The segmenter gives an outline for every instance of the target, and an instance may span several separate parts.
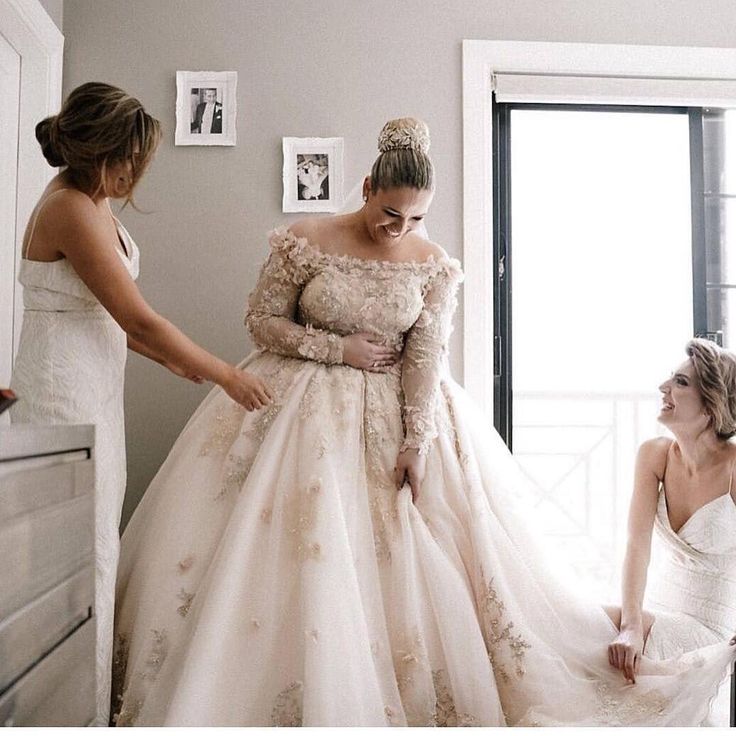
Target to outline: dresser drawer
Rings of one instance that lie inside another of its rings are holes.
[[[92,562],[94,550],[94,498],[90,494],[76,497],[26,514],[21,514],[0,522],[0,622],[41,594],[54,587],[77,570]]]
[[[13,517],[42,509],[82,495],[94,494],[94,464],[86,450],[65,454],[11,460],[0,463],[0,523]]]
[[[65,640],[26,675],[0,697],[0,725],[31,726],[77,726],[90,723],[95,716],[95,619],[91,618]]]
[[[15,680],[51,650],[73,630],[89,617],[94,603],[94,568],[91,564],[69,577],[54,588],[16,612],[9,618],[0,623],[0,693]]]

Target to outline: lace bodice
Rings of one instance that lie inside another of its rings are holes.
[[[404,394],[405,448],[410,447],[425,453],[436,433],[434,410],[456,303],[456,290],[463,276],[459,264],[455,259],[432,257],[424,262],[388,262],[324,253],[286,228],[279,228],[270,234],[271,253],[261,272],[259,281],[249,300],[246,323],[256,344],[262,349],[283,355],[331,364],[342,364],[342,337],[359,332],[369,332],[380,336],[385,344],[402,350],[401,377]]]
[[[660,487],[655,526],[664,554],[660,570],[652,577],[647,597],[658,607],[691,615],[720,636],[728,636],[736,630],[736,506],[730,493],[724,493],[698,509],[676,533],[669,520],[664,489]]]

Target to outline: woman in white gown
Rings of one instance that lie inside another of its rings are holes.
[[[35,132],[49,165],[64,169],[51,180],[34,210],[25,235],[19,274],[25,306],[22,329],[11,384],[19,399],[10,411],[13,423],[95,424],[95,610],[97,634],[97,725],[109,724],[110,681],[115,582],[119,545],[119,524],[125,490],[126,470],[123,407],[123,388],[127,346],[164,365],[178,375],[189,377],[198,382],[205,378],[216,381],[235,399],[252,408],[263,389],[258,379],[243,373],[200,348],[149,307],[134,284],[139,272],[139,250],[124,227],[112,214],[107,197],[131,199],[133,188],[144,172],[160,139],[159,122],[146,113],[140,102],[114,86],[89,82],[71,92],[58,115],[40,121]]]
[[[675,441],[662,437],[644,442],[638,453],[635,487],[630,509],[629,536],[623,578],[623,608],[614,615],[621,631],[609,648],[610,662],[635,681],[641,654],[661,659],[721,641],[736,633],[736,490],[733,479],[736,462],[736,445],[729,440],[736,434],[736,356],[707,341],[695,338],[685,347],[688,358],[661,387],[662,407],[658,420],[674,434]],[[727,680],[722,686],[707,724],[729,726],[729,689]],[[647,582],[652,534],[656,528],[660,554],[651,579]],[[648,610],[644,611],[644,588]]]
[[[513,506],[514,491],[524,479],[501,441],[446,370],[446,351],[461,273],[458,262],[414,233],[431,202],[433,185],[426,126],[410,119],[388,122],[379,139],[379,156],[364,187],[365,207],[347,215],[306,221],[270,233],[271,252],[250,300],[246,322],[258,347],[242,364],[274,388],[274,404],[251,416],[214,390],[191,418],[141,502],[123,536],[116,614],[115,684],[119,725],[318,725],[693,724],[705,717],[707,702],[734,653],[725,642],[668,663],[644,662],[636,687],[626,683],[605,657],[615,627],[600,607],[584,603],[556,586]]]

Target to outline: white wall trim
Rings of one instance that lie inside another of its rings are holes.
[[[54,173],[43,158],[35,136],[35,125],[43,118],[58,111],[61,101],[64,37],[37,0],[0,0],[0,32],[20,56],[21,61],[17,191],[15,259],[17,276],[24,227],[40,194]],[[22,293],[18,286],[15,297],[14,332],[14,355],[17,348],[22,318]]]
[[[736,81],[736,49],[541,42],[464,40],[463,45],[463,148],[464,264],[466,275],[464,291],[464,386],[489,417],[493,414],[493,305],[491,295],[493,259],[493,172],[491,102],[493,75],[498,73],[519,74],[625,77],[648,79],[715,80]],[[637,100],[641,101],[641,89],[637,88]],[[654,96],[648,104],[659,104]]]

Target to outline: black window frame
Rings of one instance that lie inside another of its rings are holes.
[[[594,104],[534,103],[499,103],[493,95],[491,110],[493,127],[493,236],[494,376],[494,426],[511,451],[513,447],[512,319],[513,259],[511,209],[511,112],[516,109],[594,112],[614,112],[687,115],[689,121],[693,306],[693,335],[718,340],[718,334],[708,331],[708,299],[707,295],[703,128],[703,109],[694,107]]]

